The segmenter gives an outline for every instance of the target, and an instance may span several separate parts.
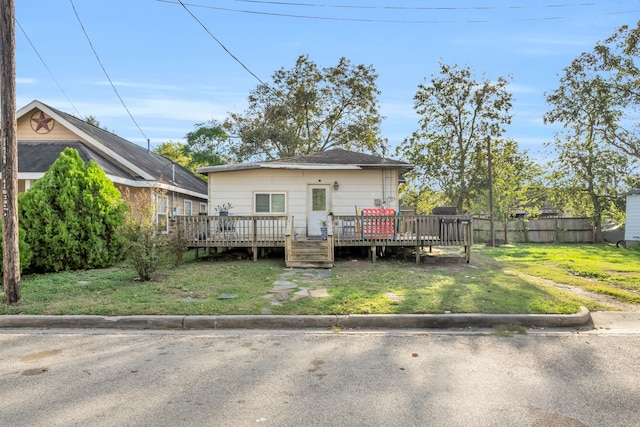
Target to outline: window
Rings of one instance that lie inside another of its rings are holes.
[[[184,200],[184,210],[183,215],[187,216],[191,216],[192,214],[192,202],[189,200]]]
[[[199,213],[202,214],[206,214],[207,212],[207,204],[201,202],[199,208]]]
[[[255,193],[255,213],[286,213],[286,193]]]
[[[156,223],[158,227],[158,231],[164,233],[168,233],[168,196],[158,196],[157,201],[157,214]]]

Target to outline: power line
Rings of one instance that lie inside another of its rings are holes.
[[[275,5],[307,7],[328,8],[361,9],[407,10],[487,10],[510,9],[556,8],[575,7],[591,6],[595,6],[597,3],[573,3],[561,4],[539,5],[511,6],[471,6],[467,7],[455,6],[380,6],[344,5],[336,5],[312,3],[300,3],[279,1],[259,0],[233,0],[238,2]]]
[[[53,74],[48,66],[40,54],[22,26],[16,18],[16,22],[26,39],[33,49],[36,54],[51,77],[72,107],[73,109],[79,117],[83,117],[82,116],[69,97]]]
[[[191,16],[210,36],[212,38],[237,62],[249,73],[262,84],[264,85],[264,82],[252,71],[223,44],[218,38],[214,36],[204,24],[193,14],[181,0],[178,0],[178,2]]]
[[[123,99],[120,95],[117,89],[111,79],[99,57],[92,43],[78,14],[74,4],[72,0],[70,2],[76,17],[89,44],[96,58],[115,93],[131,119],[136,126],[147,142],[149,142],[149,139],[142,130],[126,105]]]
[[[184,7],[189,6],[231,12],[267,16],[272,16],[301,19],[374,23],[426,24],[485,23],[495,22],[495,20],[487,19],[453,20],[430,19],[432,20],[398,19],[354,18],[321,16],[270,12],[222,7],[191,3],[186,4],[179,0],[157,0],[155,1],[175,4],[179,4]],[[455,11],[488,10],[507,9],[514,10],[538,8],[543,9],[556,9],[574,7],[586,7],[595,6],[597,3],[574,3],[541,5],[509,6],[499,7],[495,6],[449,7],[413,7],[391,6],[361,6],[339,5],[310,4],[287,2],[281,2],[261,0],[234,0],[249,3],[289,6],[301,6],[352,9],[375,9],[396,10]],[[504,22],[525,22],[559,20],[568,19],[568,16],[550,16],[537,18],[535,17],[508,19]],[[606,15],[620,13],[637,13],[633,11],[602,13]]]

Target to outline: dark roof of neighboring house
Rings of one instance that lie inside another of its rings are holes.
[[[28,112],[36,108],[44,109],[46,113],[52,113],[70,125],[70,132],[79,131],[97,142],[102,147],[92,147],[79,141],[19,141],[19,150],[28,150],[24,153],[19,153],[19,169],[26,172],[31,170],[36,171],[46,171],[65,147],[69,146],[77,149],[84,160],[93,159],[107,174],[134,181],[145,181],[160,182],[175,187],[179,190],[184,190],[200,194],[206,198],[207,192],[207,183],[187,169],[156,153],[131,142],[108,131],[95,126],[64,112],[51,107],[38,101],[34,101],[26,107]],[[41,146],[41,150],[34,147],[37,143]]]
[[[75,149],[79,152],[80,157],[87,163],[90,160],[94,160],[106,174],[120,177],[130,179],[131,177],[130,173],[109,161],[102,156],[79,141],[18,141],[18,161],[20,172],[35,173],[43,173],[47,171],[53,163],[67,147]]]
[[[413,165],[401,161],[385,158],[379,156],[339,149],[334,149],[326,151],[312,154],[280,159],[251,163],[238,164],[214,166],[199,168],[198,172],[203,173],[265,168],[296,168],[301,169],[310,168],[318,168],[329,169],[333,167],[337,169],[385,168],[393,168],[400,169],[404,172],[413,169]]]

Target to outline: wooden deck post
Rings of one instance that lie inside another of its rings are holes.
[[[253,242],[252,250],[253,252],[253,261],[257,263],[258,257],[257,236],[257,218],[253,218],[253,238],[252,236]]]
[[[420,218],[416,218],[416,243],[415,250],[416,264],[420,265],[421,259],[420,260],[421,255],[420,253],[421,251],[421,228],[420,226],[421,222]]]

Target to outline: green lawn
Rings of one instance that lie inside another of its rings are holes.
[[[181,267],[163,270],[155,281],[137,282],[134,270],[121,266],[108,269],[22,276],[22,300],[12,307],[0,303],[0,314],[97,314],[101,315],[170,314],[186,315],[259,314],[266,308],[275,314],[437,313],[576,313],[582,304],[593,311],[611,308],[549,285],[549,281],[580,287],[590,291],[612,296],[622,301],[640,304],[640,250],[628,250],[609,245],[531,245],[496,248],[474,247],[470,264],[434,264],[417,266],[410,261],[380,260],[374,264],[363,259],[339,261],[333,270],[331,279],[326,286],[330,296],[326,298],[304,298],[274,306],[266,295],[285,268],[282,260],[238,261],[194,260],[192,253]],[[237,294],[236,299],[218,300],[224,294]],[[405,298],[399,301],[388,298],[389,292]]]

